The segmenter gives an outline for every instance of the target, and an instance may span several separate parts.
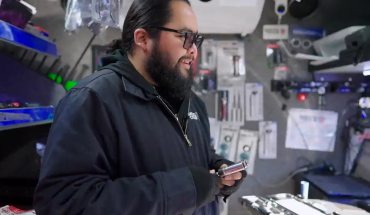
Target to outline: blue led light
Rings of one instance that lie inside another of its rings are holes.
[[[52,107],[37,107],[33,108],[24,108],[4,109],[0,109],[0,128],[9,126],[18,125],[48,121],[52,121],[54,117],[54,108]]]
[[[366,112],[364,111],[361,112],[362,118],[366,118],[367,116]]]

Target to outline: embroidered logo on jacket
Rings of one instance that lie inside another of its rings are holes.
[[[188,115],[190,119],[195,120],[199,120],[199,116],[198,116],[197,112],[189,112]]]

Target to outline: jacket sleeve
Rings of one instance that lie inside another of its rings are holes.
[[[138,177],[122,178],[115,178],[117,164],[114,160],[118,157],[114,148],[118,144],[115,135],[116,129],[113,129],[109,119],[111,115],[97,94],[90,89],[83,88],[70,90],[67,95],[58,105],[44,155],[39,182],[36,188],[34,198],[34,207],[37,215],[91,215],[114,214],[137,215],[170,215],[179,214],[188,215],[194,213],[196,202],[196,192],[194,183],[191,173],[188,168],[178,169],[167,172],[158,172]]]

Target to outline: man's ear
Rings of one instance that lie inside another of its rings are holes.
[[[149,49],[150,41],[149,41],[150,39],[148,33],[145,29],[140,28],[136,30],[135,29],[134,36],[134,43],[144,51],[147,51]]]

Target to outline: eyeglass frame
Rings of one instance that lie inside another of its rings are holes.
[[[189,32],[177,30],[164,27],[150,27],[152,28],[156,28],[156,29],[165,31],[177,33],[183,36],[184,36],[184,40],[183,47],[184,49],[189,50],[192,46],[194,44],[196,45],[197,49],[201,49],[200,48],[204,40],[204,38],[203,36],[198,34],[198,33]],[[189,34],[194,34],[193,42],[192,40],[191,42],[191,46],[188,48],[185,47],[186,42]],[[199,39],[201,40],[198,46],[196,44],[196,40]]]

